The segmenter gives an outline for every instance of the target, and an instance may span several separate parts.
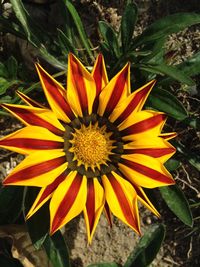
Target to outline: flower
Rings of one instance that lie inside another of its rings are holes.
[[[88,239],[90,243],[103,209],[110,224],[112,213],[136,232],[140,234],[140,226],[138,208],[138,200],[159,217],[158,212],[145,194],[143,188],[152,188],[174,184],[173,178],[163,165],[175,152],[174,147],[167,141],[176,136],[176,133],[161,133],[166,120],[165,114],[150,110],[141,110],[156,80],[151,81],[132,93],[130,91],[130,66],[128,62],[121,71],[108,82],[103,56],[100,54],[97,58],[91,74],[74,55],[69,54],[68,61],[67,90],[50,75],[38,63],[36,66],[43,89],[49,104],[48,108],[20,92],[17,93],[27,105],[1,104],[4,108],[24,123],[25,127],[1,139],[0,143],[1,147],[27,155],[25,159],[13,170],[3,182],[4,185],[36,186],[41,188],[26,218],[31,217],[44,203],[50,199],[50,233],[52,234],[83,211],[85,219]]]

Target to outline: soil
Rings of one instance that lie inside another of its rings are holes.
[[[62,231],[69,247],[70,254],[72,261],[72,267],[83,267],[96,262],[109,262],[114,261],[120,264],[124,263],[128,255],[133,250],[139,239],[132,230],[115,218],[112,229],[109,227],[104,215],[102,215],[91,245],[87,244],[85,225],[83,216],[81,215],[68,224]],[[162,247],[157,257],[151,265],[153,267],[196,267],[200,266],[200,258],[199,249],[200,245],[199,218],[199,210],[193,207],[194,224],[193,228],[187,227],[176,218],[160,199],[159,210],[162,215],[161,220],[155,217],[142,207],[140,208],[142,231],[145,232],[149,225],[158,222],[163,222],[166,226],[166,237]],[[124,3],[124,1],[91,1],[83,0],[74,2],[83,20],[87,30],[92,39],[95,39],[97,33],[96,28],[98,20],[103,19],[108,21],[118,30]],[[200,6],[199,1],[161,1],[137,0],[140,15],[138,23],[136,28],[135,35],[141,32],[149,24],[159,18],[177,12],[200,12]],[[181,33],[170,35],[167,45],[167,50],[175,50],[174,62],[179,63],[186,58],[199,51],[200,37],[200,27],[199,25],[188,28]],[[173,173],[177,183],[183,190],[190,204],[199,202],[200,194],[200,180],[199,172],[185,161],[179,169]],[[179,133],[178,139],[194,152],[199,154],[200,148],[199,141],[200,133],[193,130],[193,128],[184,126],[180,123],[171,120],[169,126],[175,131]],[[183,103],[189,112],[198,117],[200,113],[199,106],[199,96],[197,92],[200,86],[199,77],[195,77],[197,84],[192,95],[185,92],[179,88],[175,89],[175,93]],[[22,156],[1,149],[0,163],[0,178],[2,179],[22,160]],[[2,117],[0,120],[0,136],[6,135],[21,127],[18,121],[10,118]],[[38,262],[31,259],[25,254],[22,261],[25,266],[41,266]],[[14,237],[16,236],[16,230],[11,229],[7,235]],[[54,6],[54,1],[51,2],[49,17]],[[26,229],[20,229],[27,238]],[[28,65],[32,64],[32,59],[28,57]],[[50,266],[47,259],[43,267]],[[38,257],[43,257],[43,263],[46,256],[42,253]],[[157,199],[161,196],[156,191]],[[28,265],[24,259],[30,260]],[[87,16],[89,11],[92,16]],[[30,240],[26,243],[30,246]],[[31,9],[31,1],[28,1],[30,6]]]

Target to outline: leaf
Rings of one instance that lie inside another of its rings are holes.
[[[113,262],[114,263],[98,263],[89,265],[86,267],[119,267],[121,266],[117,264]]]
[[[99,21],[99,29],[102,36],[104,40],[108,45],[111,51],[112,51],[116,58],[118,58],[120,54],[119,46],[115,31],[114,30],[110,25],[103,21]]]
[[[21,0],[15,1],[17,0],[10,0],[13,9],[17,18],[20,22],[23,28],[28,40],[35,46],[40,46],[40,42],[37,36],[33,30],[31,26],[33,23],[27,11],[24,7]],[[38,31],[37,32],[38,34]]]
[[[16,84],[18,82],[14,80],[13,81],[9,81],[5,79],[0,77],[0,96],[6,93],[7,89]]]
[[[165,167],[166,167],[168,171],[171,171],[169,172],[176,170],[179,166],[180,168],[180,164],[181,164],[179,160],[171,159],[170,159],[165,163]]]
[[[138,12],[137,5],[134,3],[130,3],[126,5],[125,10],[122,17],[121,26],[121,38],[123,50],[124,52],[128,50],[128,48],[130,45],[134,30],[135,24],[137,20],[137,16]]]
[[[20,24],[20,26],[16,23],[12,21],[10,21],[10,19],[5,18],[2,16],[0,16],[0,31],[6,33],[10,33],[14,35],[23,39],[26,39],[26,37],[21,26]]]
[[[192,25],[200,23],[200,15],[195,13],[176,13],[178,14],[173,14],[169,16],[162,18],[158,20],[152,24],[139,36],[133,40],[133,47],[136,47],[140,45],[145,43],[154,41],[161,38],[165,37],[173,33],[176,33]]]
[[[140,65],[140,68],[149,72],[151,72],[157,74],[164,74],[168,76],[169,76],[175,80],[180,81],[178,82],[184,83],[191,86],[195,84],[193,80],[183,72],[180,70],[179,70],[174,66],[170,66],[163,63],[164,64],[148,64],[148,63],[145,65]]]
[[[48,235],[49,229],[49,220],[50,222],[48,207],[48,203],[44,205],[29,219],[26,222],[28,229],[29,234],[33,244],[36,249],[40,249],[45,240]],[[35,199],[39,191],[38,188],[32,188],[28,188],[24,199],[24,214],[27,214]]]
[[[184,124],[189,126],[192,127],[198,131],[200,131],[200,118],[196,117],[192,117],[191,115],[191,117],[187,117],[184,121],[182,121]]]
[[[83,45],[88,53],[88,54],[92,60],[94,59],[93,55],[91,51],[90,41],[89,43],[88,38],[83,26],[81,19],[78,13],[72,3],[68,0],[63,0],[64,3],[71,15],[78,32]]]
[[[10,186],[6,187],[1,187],[0,190],[0,224],[9,224],[14,223],[19,216],[22,210],[22,209],[23,187],[17,186]]]
[[[183,193],[178,187],[177,185],[170,185],[172,186],[160,187],[159,189],[162,196],[168,206],[177,217],[185,224],[191,227],[192,227],[193,223],[193,220],[190,208],[187,200]]]
[[[60,44],[64,53],[62,53],[66,56],[68,55],[65,55],[69,52],[71,52],[76,55],[77,55],[77,53],[73,45],[68,37],[64,34],[62,30],[58,29],[57,32],[58,30],[58,36]]]
[[[124,267],[146,267],[153,261],[157,254],[160,248],[164,238],[165,234],[165,227],[161,224],[157,225],[152,225],[140,240],[134,250],[129,256],[125,264],[124,263]]]
[[[184,120],[188,115],[186,110],[182,104],[174,95],[167,91],[159,88],[152,91],[148,99],[147,104],[156,109],[160,111],[162,111],[166,113],[170,116],[178,120]]]
[[[14,79],[18,78],[17,77],[18,63],[16,59],[12,56],[10,57],[9,58],[6,63],[6,66],[8,70],[9,76],[9,78]]]
[[[199,155],[192,152],[187,148],[183,145],[177,142],[174,141],[172,142],[173,144],[176,148],[179,153],[183,154],[185,158],[189,161],[189,163],[195,167],[199,172],[200,170],[200,157]]]
[[[60,231],[57,231],[54,235],[50,236],[48,235],[45,240],[43,244],[43,248],[44,247],[48,257],[51,262],[53,267],[70,267],[69,254],[69,252],[63,237]]]

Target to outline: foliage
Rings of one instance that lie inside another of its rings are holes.
[[[118,32],[108,23],[104,21],[99,21],[98,29],[100,36],[98,53],[100,52],[105,56],[106,64],[110,69],[110,78],[130,60],[133,75],[130,79],[135,89],[152,79],[157,79],[156,87],[148,98],[147,107],[165,112],[173,120],[180,121],[192,127],[196,130],[200,129],[199,119],[190,114],[170,89],[175,85],[180,87],[185,84],[189,94],[191,86],[195,85],[193,77],[200,73],[200,52],[178,65],[168,65],[166,58],[165,44],[168,36],[200,22],[200,15],[193,13],[174,14],[156,21],[138,36],[133,35],[138,15],[137,5],[133,1],[128,0],[124,9],[120,28]],[[72,2],[67,0],[59,1],[60,10],[65,24],[54,33],[48,32],[33,19],[24,6],[22,1],[10,0],[15,17],[0,17],[0,31],[5,35],[9,33],[28,42],[36,49],[38,59],[41,59],[51,65],[57,73],[55,76],[63,75],[67,68],[67,55],[70,51],[83,60],[88,66],[92,65],[97,52],[94,48],[85,30],[81,18]],[[34,90],[39,88],[39,84],[33,81],[29,81],[24,73],[25,65],[14,51],[13,55],[0,61],[0,103],[19,103],[19,98],[14,95],[15,88],[25,93],[30,93]],[[45,208],[26,223],[33,243],[39,249],[42,245],[54,267],[70,266],[67,247],[60,232],[50,237],[48,233],[48,226],[44,224],[42,219],[45,213],[48,213]],[[35,192],[24,191],[24,199],[22,199],[23,189],[16,187],[0,188],[0,224],[10,224],[16,222],[20,216],[30,204],[32,196]],[[165,231],[163,225],[156,225],[146,232],[133,252],[123,267],[146,266],[152,262],[158,251],[163,240]],[[169,207],[180,220],[187,225],[192,226],[192,216],[189,205],[182,191],[176,185],[165,188],[160,188],[160,193]],[[189,150],[180,142],[174,142],[178,152],[179,157],[173,159],[166,163],[166,167],[171,171],[175,170],[180,164],[181,157],[200,171],[200,157]],[[90,267],[118,267],[118,263],[103,263],[87,266]],[[6,261],[1,265],[21,266],[10,258],[2,259]],[[7,115],[5,111],[0,111],[2,115]]]

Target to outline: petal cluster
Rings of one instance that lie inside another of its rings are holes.
[[[50,199],[50,233],[52,234],[83,211],[85,219],[89,243],[92,238],[102,212],[104,211],[109,223],[112,224],[112,213],[140,235],[140,228],[138,206],[138,200],[159,217],[159,214],[144,192],[143,188],[152,188],[174,184],[174,180],[163,164],[175,153],[175,148],[167,141],[176,136],[176,133],[161,133],[167,117],[164,113],[148,110],[142,110],[145,102],[156,81],[151,81],[132,93],[130,86],[130,63],[126,64],[122,70],[109,81],[107,75],[102,54],[98,56],[91,74],[73,54],[68,56],[67,90],[38,64],[35,65],[49,106],[49,109],[21,92],[17,92],[25,104],[21,105],[1,104],[4,108],[20,120],[25,127],[1,139],[0,146],[7,149],[26,155],[26,157],[3,182],[4,185],[36,186],[41,188],[39,193],[26,218],[31,217],[44,203]],[[81,163],[71,157],[68,139],[78,131],[72,127],[81,127],[89,121],[90,128],[105,121],[105,125],[100,127],[108,128],[111,133],[106,133],[107,138],[112,138],[113,145],[108,154],[111,155],[108,163],[97,164],[98,169],[95,173],[93,166],[89,172],[88,166],[80,167]],[[116,147],[114,141],[116,137]]]

